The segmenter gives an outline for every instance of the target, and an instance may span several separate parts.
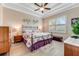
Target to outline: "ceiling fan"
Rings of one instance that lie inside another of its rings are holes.
[[[38,11],[39,9],[43,14],[44,12],[44,10],[51,10],[51,8],[45,7],[49,4],[47,3],[43,3],[40,5],[36,3],[33,4],[39,7],[39,8],[34,10],[34,11]]]

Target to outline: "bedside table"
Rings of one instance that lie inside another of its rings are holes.
[[[21,42],[23,38],[22,35],[18,35],[14,36],[14,43]]]

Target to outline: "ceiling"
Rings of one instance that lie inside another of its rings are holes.
[[[51,15],[54,15],[58,13],[63,12],[67,10],[71,9],[75,7],[78,7],[79,5],[79,4],[75,3],[48,3],[47,7],[51,8],[51,10],[46,10],[44,11],[46,12],[42,13],[39,11],[33,11],[39,7],[33,4],[35,3],[5,3],[1,5],[4,5],[2,6],[12,9],[26,13],[34,16],[43,18],[47,17]],[[42,3],[37,3],[40,5]]]

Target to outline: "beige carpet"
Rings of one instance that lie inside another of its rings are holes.
[[[12,44],[10,51],[10,54],[8,55],[13,56],[63,56],[64,54],[64,43],[62,42],[52,41],[52,43],[40,48],[40,49],[35,50],[34,52],[30,52],[24,44],[23,42],[19,43]]]

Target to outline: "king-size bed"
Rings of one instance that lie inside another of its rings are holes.
[[[32,29],[29,25],[29,27],[26,26],[22,28],[23,30],[23,41],[24,43],[30,51],[33,51],[39,48],[51,43],[52,41],[53,36],[52,33],[44,32],[42,32],[32,31],[38,28],[36,27],[32,27]],[[30,28],[32,30],[27,30],[27,28]]]

